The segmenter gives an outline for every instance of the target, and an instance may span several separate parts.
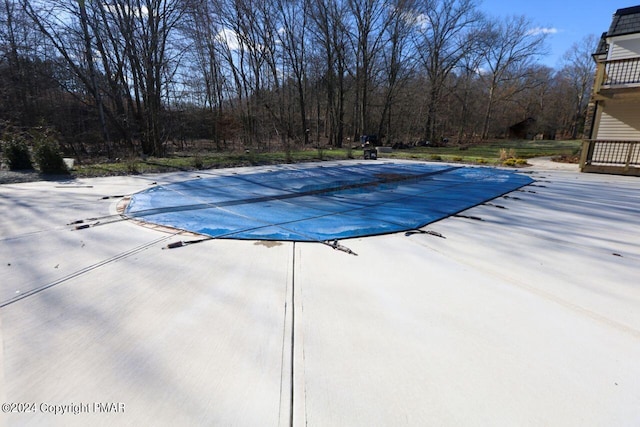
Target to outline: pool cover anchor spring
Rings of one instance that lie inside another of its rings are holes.
[[[346,253],[351,255],[358,256],[358,254],[354,252],[350,249],[347,247],[340,244],[337,239],[330,242],[331,241],[327,241],[321,242],[331,247],[335,250],[338,250]]]
[[[415,234],[425,234],[430,235],[441,238],[446,239],[446,237],[440,233],[435,231],[429,230],[415,229],[417,230],[412,230],[405,232],[405,236],[407,237],[411,236]]]
[[[205,237],[205,238],[186,241],[181,240],[174,242],[168,244],[164,247],[161,249],[173,249],[177,248],[194,244],[200,243],[215,239],[212,237]]]

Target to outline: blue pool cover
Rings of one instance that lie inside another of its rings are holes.
[[[414,163],[372,163],[325,167],[321,166],[290,168],[285,167],[273,171],[209,177],[155,187],[133,195],[125,212],[127,217],[198,233],[216,238],[299,241],[322,241],[414,230],[532,183],[532,178],[512,172],[493,168]]]

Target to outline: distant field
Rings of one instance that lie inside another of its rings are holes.
[[[312,149],[291,151],[288,156],[285,152],[253,153],[208,153],[161,158],[139,159],[130,159],[125,161],[93,164],[76,165],[71,173],[77,176],[95,176],[163,172],[181,170],[190,170],[297,162],[331,160],[341,160],[351,158],[362,158],[362,150],[358,149],[349,150],[344,149]],[[380,158],[390,158],[487,164],[501,164],[505,156],[520,160],[535,157],[576,156],[581,146],[581,140],[555,141],[515,141],[501,140],[464,146],[432,147],[416,147],[379,154]],[[501,160],[501,150],[504,156]]]

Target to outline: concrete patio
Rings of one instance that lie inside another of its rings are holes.
[[[577,173],[577,166],[537,162],[523,171],[537,181],[530,186],[425,227],[442,235],[402,233],[340,241],[357,257],[318,243],[212,240],[171,249],[166,245],[195,238],[112,218],[122,197],[149,187],[206,175],[227,174],[225,170],[0,185],[0,339],[1,343],[0,401],[18,404],[0,416],[7,425],[113,425],[370,426],[375,425],[504,426],[635,426],[640,425],[640,188],[639,178]],[[241,168],[232,171],[245,174],[255,169]]]

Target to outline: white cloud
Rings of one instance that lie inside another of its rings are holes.
[[[240,49],[240,45],[237,34],[233,30],[225,28],[217,34],[216,39],[221,43],[226,44],[231,51],[236,51]]]
[[[559,32],[560,31],[556,28],[555,28],[536,27],[528,31],[528,34],[533,36],[543,34],[555,34]]]
[[[431,23],[429,18],[427,15],[422,13],[416,14],[412,12],[408,11],[403,13],[403,20],[410,25],[416,26],[420,31],[426,31],[430,27]]]

